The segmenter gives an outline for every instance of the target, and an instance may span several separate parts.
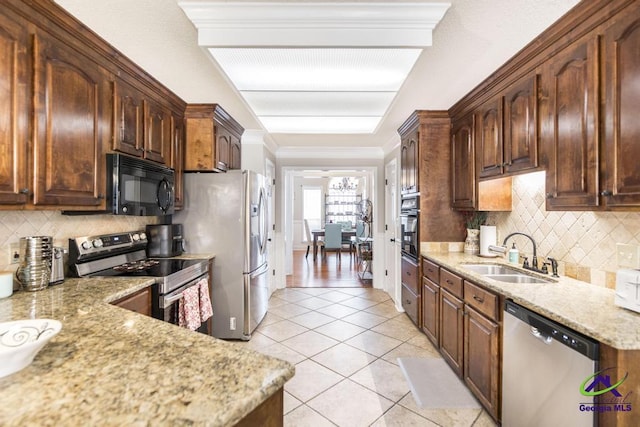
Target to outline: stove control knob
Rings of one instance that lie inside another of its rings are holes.
[[[141,234],[140,232],[140,240],[147,240],[147,238],[146,233],[142,232]]]
[[[135,243],[136,242],[140,240],[140,235],[138,233],[134,233],[133,235],[132,233],[132,239]]]
[[[99,248],[103,246],[103,241],[100,239],[96,239],[92,241],[94,248]]]
[[[93,247],[90,241],[84,241],[83,243],[82,241],[81,247],[86,250],[91,249]]]

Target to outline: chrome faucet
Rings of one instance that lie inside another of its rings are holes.
[[[523,268],[527,268],[532,270],[542,272],[538,269],[537,250],[536,244],[534,240],[530,235],[520,232],[514,232],[505,237],[503,243],[503,247],[507,248],[506,247],[507,240],[511,237],[515,235],[521,235],[528,238],[531,242],[533,247],[533,255],[532,259],[531,266],[523,266]]]

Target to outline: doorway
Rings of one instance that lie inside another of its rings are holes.
[[[359,259],[355,255],[355,251],[349,252],[350,245],[346,244],[340,256],[334,252],[322,253],[319,248],[317,257],[313,257],[313,236],[306,236],[304,220],[308,220],[310,230],[321,231],[325,222],[340,222],[346,230],[355,230],[357,224],[356,209],[356,200],[346,201],[353,197],[346,194],[357,194],[357,202],[365,198],[375,204],[375,184],[376,168],[371,167],[353,168],[322,168],[318,169],[283,167],[282,229],[284,237],[285,269],[284,283],[289,287],[374,287],[374,279],[361,280]],[[356,192],[340,192],[340,186],[335,185],[335,181],[354,184],[357,188]],[[319,207],[317,199],[319,193],[320,197]],[[305,255],[309,246],[309,256]],[[312,203],[316,208],[312,212]],[[371,228],[376,229],[373,223]]]

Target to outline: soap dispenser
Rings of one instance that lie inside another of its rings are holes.
[[[508,259],[509,263],[516,264],[518,264],[519,260],[519,251],[516,247],[515,243],[514,242],[512,247],[508,252]]]

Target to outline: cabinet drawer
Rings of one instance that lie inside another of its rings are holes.
[[[416,325],[419,325],[419,320],[418,316],[420,304],[419,296],[411,291],[407,286],[403,285],[401,293],[402,302],[402,306],[407,314]]]
[[[445,289],[450,293],[458,297],[459,298],[463,298],[463,279],[452,273],[444,269],[440,269],[440,278],[439,283],[441,287]]]
[[[498,321],[498,296],[474,284],[464,280],[464,299],[465,303],[474,308],[481,313],[489,318]]]
[[[419,295],[419,286],[420,282],[419,277],[419,270],[418,265],[411,260],[407,258],[403,257],[401,270],[402,272],[402,276],[401,280],[403,285],[407,286],[414,294]]]
[[[436,264],[428,260],[423,258],[422,265],[422,274],[436,284],[439,283],[439,266]]]

